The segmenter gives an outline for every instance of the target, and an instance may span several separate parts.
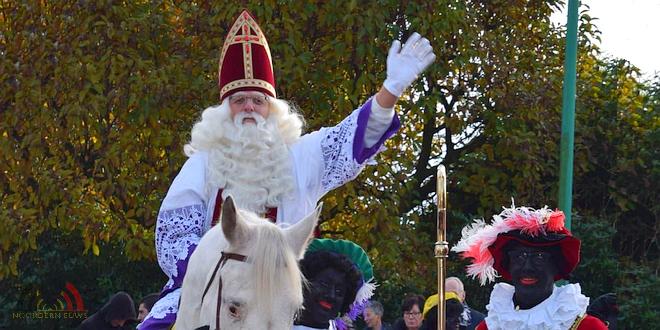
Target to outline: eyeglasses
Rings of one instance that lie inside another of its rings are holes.
[[[422,314],[421,312],[404,312],[404,316],[407,317],[416,317]]]
[[[507,252],[507,254],[511,261],[516,260],[519,262],[524,262],[529,259],[534,265],[539,266],[544,264],[544,263],[552,258],[551,254],[546,252],[540,251],[529,252],[525,251],[515,250]]]
[[[268,103],[267,96],[263,95],[244,95],[238,94],[240,95],[233,95],[229,96],[229,100],[231,104],[241,106],[247,103],[248,100],[251,100],[254,105],[257,106],[263,106],[267,104]]]

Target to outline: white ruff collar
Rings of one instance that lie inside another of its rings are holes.
[[[485,320],[489,330],[507,329],[552,330],[564,330],[570,328],[578,316],[584,315],[590,299],[581,293],[581,288],[579,284],[570,284],[560,287],[555,286],[552,295],[533,308],[526,310],[515,310],[512,298],[515,290],[514,286],[504,283],[499,283],[494,286],[487,309],[488,315]]]

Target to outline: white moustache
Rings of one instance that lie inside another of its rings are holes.
[[[240,127],[243,126],[244,119],[254,119],[256,122],[256,126],[259,128],[263,128],[266,123],[266,119],[258,113],[254,112],[250,113],[244,112],[238,112],[234,117],[234,125],[235,123],[236,127]]]

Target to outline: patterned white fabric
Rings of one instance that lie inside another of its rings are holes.
[[[176,314],[178,310],[178,304],[180,296],[180,289],[176,289],[157,301],[152,308],[147,317],[153,317],[157,319],[161,319],[165,318],[166,314]]]
[[[488,314],[485,320],[489,330],[506,330],[517,329],[540,330],[562,330],[569,329],[577,317],[585,314],[589,303],[589,298],[583,295],[579,284],[570,284],[560,287],[555,287],[551,296],[533,308],[525,310],[516,310],[513,302],[514,286],[504,283],[499,283],[494,286],[487,309]]]
[[[323,137],[321,144],[325,166],[321,182],[324,190],[329,191],[355,178],[361,172],[363,165],[356,162],[353,156],[353,148],[354,134],[357,127],[357,118],[360,111],[356,111],[338,125],[334,127],[322,130]]]
[[[184,260],[188,256],[190,246],[198,243],[203,233],[202,231],[206,215],[206,206],[199,204],[159,212],[156,230],[156,244],[158,263],[170,279],[168,287],[170,287],[173,277],[178,276],[178,272],[176,263],[180,260]]]

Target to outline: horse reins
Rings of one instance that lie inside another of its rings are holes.
[[[223,251],[220,259],[216,265],[211,277],[207,284],[203,294],[201,304],[203,305],[204,298],[208,291],[219,269],[221,269],[228,260],[230,259],[242,262],[246,261],[247,257],[243,255],[234,253],[227,253]],[[223,278],[219,277],[219,285],[217,301],[216,314],[216,330],[220,330],[220,315],[222,291],[222,279]]]

